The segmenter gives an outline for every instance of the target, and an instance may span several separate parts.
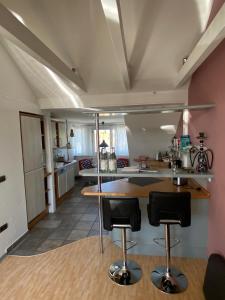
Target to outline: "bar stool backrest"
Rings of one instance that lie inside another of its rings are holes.
[[[141,212],[139,206],[139,202],[138,198],[103,198],[102,204],[103,212],[103,221],[104,229],[110,231],[116,226],[114,225],[131,225],[128,227],[130,227],[132,231],[139,231],[141,227]]]
[[[179,224],[183,227],[191,226],[191,194],[188,192],[158,192],[156,191],[149,194],[149,204],[147,208],[148,211],[149,223],[154,226],[158,226],[161,224]]]

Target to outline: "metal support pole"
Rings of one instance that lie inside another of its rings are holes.
[[[171,249],[170,242],[170,226],[169,224],[165,224],[165,235],[166,251],[166,276],[169,276],[170,272],[170,257],[171,259],[170,250]]]
[[[126,270],[127,270],[127,257],[126,242],[126,228],[122,228],[121,230],[122,236],[122,241],[123,257],[123,269]]]
[[[98,192],[101,192],[101,185],[100,166],[100,161],[99,140],[99,115],[97,112],[95,115],[96,134],[96,146],[97,164],[97,171],[98,177],[97,175],[98,185]],[[104,252],[103,245],[102,226],[102,198],[99,194],[98,198],[99,212],[99,235],[100,249],[100,253],[102,253]]]

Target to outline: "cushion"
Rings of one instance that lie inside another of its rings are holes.
[[[79,166],[80,170],[93,168],[92,164],[92,160],[90,159],[83,159],[79,161]]]

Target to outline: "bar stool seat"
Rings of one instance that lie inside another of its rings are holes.
[[[111,231],[115,228],[121,229],[122,241],[123,260],[119,260],[113,263],[110,267],[108,273],[111,280],[120,285],[130,285],[135,283],[139,281],[142,275],[141,267],[135,262],[127,259],[126,236],[126,229],[131,229],[131,231],[140,231],[141,227],[141,212],[139,206],[139,202],[137,198],[104,198],[102,202],[103,214],[103,226],[105,230]]]
[[[191,222],[191,194],[188,192],[151,192],[149,196],[149,203],[147,207],[148,213],[149,223],[153,226],[160,226],[162,223],[165,227],[165,236],[166,258],[166,266],[161,266],[157,267],[151,274],[151,279],[154,285],[159,289],[164,292],[169,294],[178,293],[183,291],[187,288],[188,284],[187,280],[185,276],[180,270],[171,267],[170,258],[171,258],[170,253],[171,246],[170,235],[170,226],[173,225],[178,224],[182,227],[190,226]]]

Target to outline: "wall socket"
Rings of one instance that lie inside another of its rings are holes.
[[[8,228],[8,223],[6,223],[1,226],[0,227],[0,233],[1,233]]]

